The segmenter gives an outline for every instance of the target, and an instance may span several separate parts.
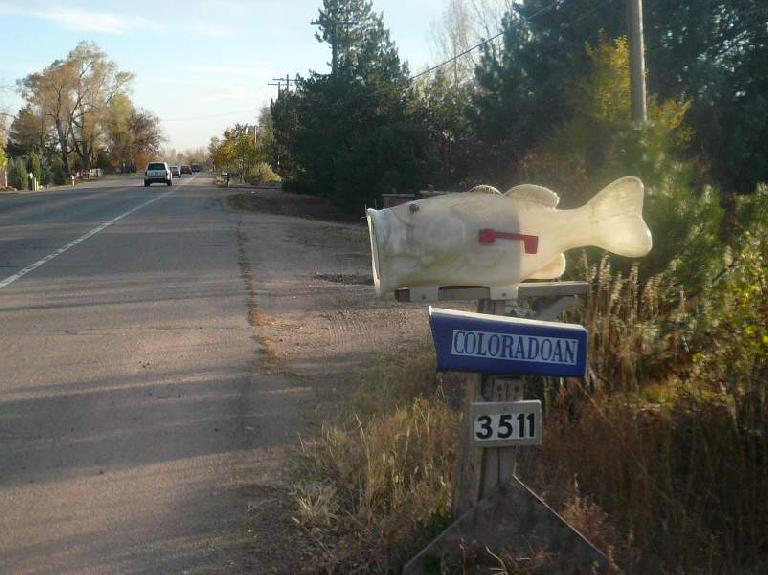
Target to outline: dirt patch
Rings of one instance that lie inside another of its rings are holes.
[[[317,273],[316,276],[317,279],[329,282],[350,285],[363,285],[374,286],[373,276],[369,274],[359,274]]]
[[[360,386],[365,373],[383,361],[391,362],[430,343],[426,304],[399,304],[391,297],[377,299],[373,286],[368,230],[362,219],[353,223],[333,220],[334,212],[316,198],[270,190],[255,190],[256,194],[230,194],[227,205],[232,209],[246,204],[248,209],[236,211],[239,244],[247,260],[248,285],[252,295],[249,304],[251,321],[263,351],[259,370],[284,379],[287,388],[298,383],[311,390],[313,402],[300,404],[304,425],[295,432],[303,438],[311,437],[337,415],[340,407]],[[307,542],[299,539],[290,540],[296,550]]]
[[[269,188],[258,188],[231,194],[227,197],[227,203],[230,208],[245,211],[297,217],[306,219],[351,222],[358,220],[360,218],[344,213],[326,199],[318,197],[291,193]]]
[[[340,390],[374,361],[377,356],[411,350],[430,341],[426,303],[403,304],[395,302],[393,297],[377,298],[373,286],[368,230],[363,219],[353,223],[332,219],[338,214],[326,201],[315,197],[263,189],[246,193],[231,194],[226,200],[230,209],[238,208],[240,237],[249,260],[253,299],[249,304],[254,325],[261,339],[269,343],[270,352],[286,372],[312,381],[325,401],[329,390]],[[318,419],[325,419],[330,415],[327,404],[318,411]]]

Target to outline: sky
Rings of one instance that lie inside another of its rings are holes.
[[[168,0],[163,2],[140,0],[125,2],[77,0],[0,0],[0,21],[3,29],[0,49],[0,110],[15,113],[23,104],[13,88],[15,81],[62,58],[83,39],[97,43],[120,68],[136,73],[131,93],[135,105],[154,112],[161,120],[167,148],[181,150],[207,145],[210,138],[236,122],[255,123],[259,110],[277,96],[277,87],[268,85],[273,78],[329,69],[330,47],[315,40],[312,23],[323,0]],[[373,0],[374,10],[384,15],[384,22],[399,50],[401,59],[408,62],[411,71],[418,71],[436,62],[435,50],[429,36],[432,23],[439,20],[449,0]]]

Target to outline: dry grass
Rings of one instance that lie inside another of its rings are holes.
[[[295,521],[312,535],[322,552],[317,571],[353,573],[396,572],[406,560],[447,524],[451,502],[451,475],[454,464],[458,414],[450,408],[439,387],[435,385],[434,358],[426,351],[412,353],[397,361],[391,358],[372,368],[360,389],[352,397],[347,414],[336,423],[325,426],[318,438],[301,444],[301,480],[296,488],[297,512]]]
[[[545,443],[541,449],[525,451],[520,467],[523,478],[542,493],[549,502],[596,544],[609,552],[627,573],[756,573],[768,570],[768,444],[764,430],[768,421],[766,404],[768,333],[768,285],[761,255],[764,245],[746,245],[738,267],[732,267],[697,301],[686,301],[670,277],[660,274],[641,283],[636,266],[627,275],[611,270],[607,257],[595,264],[583,261],[582,267],[593,286],[590,303],[574,317],[589,328],[591,369],[587,381],[569,380],[555,401],[548,404]]]
[[[608,257],[593,263],[582,258],[582,270],[593,286],[589,303],[568,318],[586,325],[590,333],[590,369],[587,380],[567,380],[558,393],[547,394],[544,446],[523,450],[517,466],[522,479],[627,573],[739,574],[768,572],[768,293],[763,238],[738,255],[740,266],[732,266],[694,302],[676,288],[672,275],[664,273],[642,280],[637,266],[624,271],[612,269]],[[449,520],[452,465],[459,419],[442,392],[443,380],[434,375],[434,357],[421,349],[403,358],[382,358],[350,400],[348,416],[325,428],[319,440],[303,445],[303,476],[313,478],[297,487],[297,522],[310,532],[323,552],[319,568],[329,573],[394,572]],[[547,573],[558,558],[534,548],[525,558],[496,550],[481,561],[488,573]]]

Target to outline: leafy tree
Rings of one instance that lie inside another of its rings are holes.
[[[266,151],[260,130],[255,126],[238,123],[224,131],[224,138],[213,137],[209,146],[209,153],[217,168],[225,171],[237,173],[243,182],[256,174],[259,162],[264,162],[266,158]]]
[[[123,94],[134,75],[118,69],[115,63],[109,60],[104,52],[93,43],[81,42],[67,56],[66,60],[57,60],[39,72],[30,74],[18,82],[22,96],[36,109],[41,117],[52,125],[62,160],[66,170],[70,170],[70,155],[75,152],[83,169],[90,168],[104,135],[104,125],[109,105],[116,96]]]
[[[694,133],[683,122],[690,105],[687,101],[649,99],[649,124],[641,129],[633,126],[630,99],[630,70],[628,42],[625,37],[612,41],[605,39],[595,48],[588,46],[586,52],[590,66],[588,75],[570,85],[566,106],[570,119],[555,129],[539,148],[527,155],[522,165],[523,172],[529,179],[553,186],[564,196],[564,205],[581,206],[599,189],[614,179],[628,174],[640,176],[646,187],[645,216],[656,239],[653,251],[642,260],[642,269],[647,276],[665,269],[673,270],[678,283],[692,290],[702,286],[722,259],[722,246],[717,235],[722,214],[718,204],[718,194],[710,188],[700,191],[696,188],[698,165],[685,159],[684,152]]]
[[[265,106],[260,111],[258,124],[259,128],[259,134],[264,152],[265,160],[269,165],[271,170],[276,170],[278,165],[278,154],[274,131],[271,108]]]
[[[758,182],[768,180],[768,153],[764,144],[768,139],[768,101],[765,96],[768,91],[768,6],[761,0],[656,0],[649,4],[646,16],[646,29],[649,39],[649,79],[653,90],[666,97],[684,94],[691,100],[690,122],[698,135],[694,149],[705,153],[711,165],[713,177],[728,191],[751,194]]]
[[[12,156],[25,155],[34,152],[44,152],[51,147],[50,131],[44,117],[39,114],[32,105],[28,104],[19,111],[10,128],[8,146]]]
[[[484,170],[501,184],[514,179],[519,164],[527,151],[542,141],[554,127],[563,123],[568,118],[567,97],[569,84],[586,74],[589,66],[584,50],[586,43],[597,45],[602,29],[611,38],[624,33],[623,22],[624,8],[617,12],[614,2],[595,11],[594,1],[582,0],[552,3],[547,0],[528,0],[515,4],[502,20],[502,41],[500,46],[493,43],[486,44],[476,72],[477,88],[474,112],[471,117],[487,155]]]
[[[72,97],[75,81],[75,76],[72,64],[66,61],[56,60],[41,72],[32,74],[19,81],[19,85],[22,96],[33,106],[38,109],[45,120],[50,122],[53,127],[63,165],[69,172],[69,159],[72,152],[71,131],[69,120],[70,111],[74,105]]]
[[[768,9],[761,0],[650,0],[643,5],[649,90],[663,98],[687,98],[690,102],[688,121],[695,132],[688,146],[689,155],[705,155],[714,178],[727,191],[746,193],[753,191],[756,183],[768,179],[768,155],[763,144],[768,136],[768,104],[764,96],[768,89],[768,32],[765,26]],[[474,119],[482,142],[490,154],[489,171],[505,180],[514,175],[525,153],[567,120],[568,86],[588,72],[589,61],[582,47],[588,44],[596,47],[602,35],[612,41],[626,34],[626,4],[613,1],[596,6],[588,0],[574,0],[552,3],[547,0],[527,0],[515,4],[503,21],[503,45],[487,45],[477,72],[477,113]]]
[[[54,184],[58,185],[62,185],[67,183],[68,174],[61,160],[58,156],[54,156],[51,160],[51,166],[52,180]]]
[[[130,135],[131,143],[129,154],[134,163],[138,166],[137,158],[142,155],[146,155],[150,156],[158,154],[164,137],[161,130],[159,118],[153,113],[146,110],[134,108],[131,112],[128,119],[128,131]]]

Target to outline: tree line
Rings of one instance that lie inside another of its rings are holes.
[[[331,74],[312,71],[297,78],[295,91],[283,90],[271,109],[276,154],[273,166],[290,188],[329,197],[352,212],[375,202],[382,193],[414,191],[429,184],[445,189],[464,189],[477,182],[506,186],[530,177],[554,185],[567,201],[570,194],[581,195],[629,167],[653,180],[653,165],[643,174],[640,156],[621,165],[606,160],[624,154],[648,154],[648,146],[672,145],[656,154],[673,153],[692,168],[689,179],[679,178],[679,185],[713,184],[721,191],[726,209],[731,195],[751,193],[759,182],[768,180],[768,105],[764,96],[768,88],[768,7],[758,0],[648,0],[644,3],[648,77],[652,114],[648,126],[632,127],[628,109],[629,93],[615,94],[616,82],[628,89],[628,61],[596,90],[584,85],[585,78],[596,78],[607,47],[625,51],[626,2],[609,0],[596,6],[593,0],[527,0],[510,4],[499,24],[500,36],[472,54],[414,79],[370,0],[324,0],[318,16],[318,40],[332,47]],[[466,43],[467,1],[452,1],[442,38],[457,53]],[[588,116],[584,110],[600,111],[604,117]],[[486,27],[486,39],[494,29]]]
[[[15,187],[26,187],[26,174],[32,172],[41,183],[63,183],[73,173],[97,168],[125,172],[134,171],[159,151],[163,138],[158,119],[153,113],[135,106],[129,93],[134,74],[121,69],[93,42],[81,42],[62,59],[57,59],[40,71],[34,72],[17,81],[17,89],[27,104],[16,114],[8,132],[5,153],[8,157],[9,183]]]

